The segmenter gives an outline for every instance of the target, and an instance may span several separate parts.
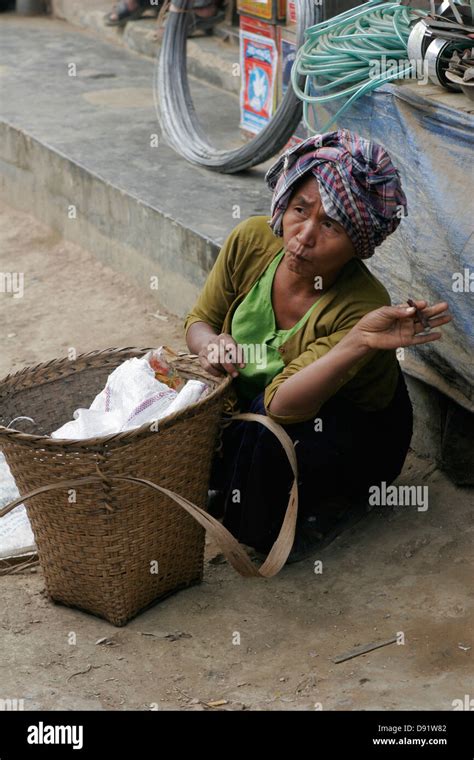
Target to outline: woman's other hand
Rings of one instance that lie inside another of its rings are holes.
[[[211,374],[219,377],[223,372],[229,374],[233,377],[238,377],[238,372],[235,366],[244,367],[242,347],[238,345],[231,335],[225,333],[221,333],[209,341],[206,345],[202,347],[198,354],[201,365],[205,369]]]
[[[442,302],[429,306],[425,300],[414,301],[416,308],[405,305],[393,306],[385,306],[370,312],[361,318],[353,330],[357,333],[357,337],[367,346],[372,349],[395,349],[399,347],[409,347],[435,341],[441,338],[441,332],[425,332],[426,328],[420,319],[417,310],[421,313],[424,321],[428,321],[430,328],[439,327],[451,321],[453,317],[449,314],[447,302]]]

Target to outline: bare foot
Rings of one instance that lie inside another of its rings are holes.
[[[139,6],[139,4],[138,0],[126,0],[128,9],[132,12],[132,11],[136,10]],[[116,21],[118,18],[118,14],[113,11],[112,11],[109,16],[110,21]]]
[[[199,16],[207,18],[216,14],[218,7],[216,4],[212,3],[211,5],[200,8],[195,8],[194,13]]]
[[[204,18],[208,18],[215,15],[220,7],[216,3],[212,2],[211,4],[207,6],[194,9],[189,9],[197,16]],[[162,41],[164,34],[164,24],[156,30],[152,35],[152,39],[155,41]]]

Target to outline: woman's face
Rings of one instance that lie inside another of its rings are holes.
[[[289,270],[309,279],[318,275],[323,278],[323,288],[325,274],[331,280],[355,254],[353,243],[340,223],[328,217],[322,204],[317,182],[314,176],[309,176],[294,191],[282,219],[286,264]]]

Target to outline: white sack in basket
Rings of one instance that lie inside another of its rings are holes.
[[[155,374],[146,358],[131,358],[120,365],[109,375],[105,388],[96,396],[89,409],[79,408],[73,413],[74,419],[53,432],[52,437],[58,439],[83,439],[112,434],[133,429],[149,422],[155,421],[180,410],[197,401],[207,391],[207,384],[198,380],[188,380],[179,393],[155,379]]]
[[[24,504],[20,504],[0,520],[0,560],[24,553],[31,553],[35,548],[35,542]],[[0,452],[0,509],[20,496],[18,489],[3,454]]]

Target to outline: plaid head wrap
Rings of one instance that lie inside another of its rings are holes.
[[[287,208],[294,184],[305,175],[311,173],[317,180],[322,203],[326,214],[341,224],[353,243],[358,257],[364,259],[373,255],[375,248],[398,227],[401,215],[407,216],[407,200],[402,189],[398,170],[394,167],[388,154],[381,145],[367,140],[345,129],[312,136],[285,152],[271,167],[265,175],[265,181],[273,192],[270,226],[276,235],[282,236],[282,217]]]

